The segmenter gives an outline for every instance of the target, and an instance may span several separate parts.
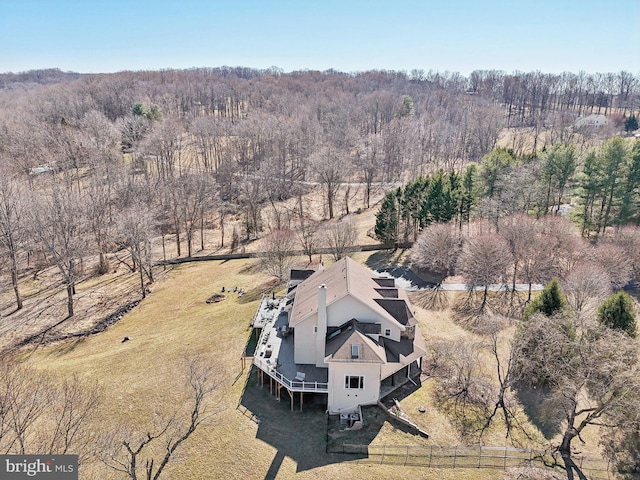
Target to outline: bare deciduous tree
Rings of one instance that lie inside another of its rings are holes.
[[[35,233],[61,274],[67,291],[67,309],[69,318],[74,315],[74,304],[75,284],[78,279],[80,264],[87,250],[86,236],[82,206],[83,202],[78,194],[62,185],[54,185],[50,195],[40,197],[32,211]]]
[[[489,402],[492,397],[494,388],[489,379],[480,368],[481,362],[480,356],[482,348],[481,343],[462,340],[455,341],[440,341],[432,343],[430,347],[432,353],[430,369],[430,373],[440,380],[437,395],[440,406],[448,412],[458,428],[463,437],[468,438],[476,434],[481,428],[488,415],[490,407]]]
[[[312,261],[312,256],[319,243],[318,227],[316,223],[309,219],[302,217],[299,222],[298,227],[296,231],[296,235],[301,246],[304,254],[308,256],[310,264]]]
[[[443,277],[452,274],[462,247],[462,239],[456,226],[450,223],[435,223],[425,227],[419,236],[412,249],[411,256],[411,261],[416,267],[433,272]]]
[[[194,236],[198,228],[202,226],[206,207],[210,200],[211,196],[211,185],[208,179],[205,175],[183,175],[174,183],[173,188],[177,190],[176,195],[176,200],[179,204],[181,212],[180,217],[184,223],[185,234],[187,243],[187,252],[188,256],[192,256],[193,244]]]
[[[325,194],[326,205],[328,210],[328,218],[331,219],[334,217],[334,204],[336,195],[340,186],[343,182],[345,170],[345,163],[337,151],[326,148],[316,154],[312,159],[313,170],[316,174],[318,181],[324,190]]]
[[[243,180],[239,185],[240,191],[238,198],[238,202],[241,206],[243,210],[245,233],[245,237],[248,241],[252,236],[257,239],[258,233],[263,230],[261,210],[262,211],[261,203],[264,198],[263,185],[263,179],[257,175]]]
[[[593,314],[604,300],[611,292],[611,280],[608,273],[600,264],[593,261],[584,260],[580,262],[566,275],[562,281],[563,290],[566,295],[568,303],[578,316]]]
[[[263,244],[263,252],[261,256],[260,265],[264,271],[280,280],[287,278],[293,263],[293,254],[296,244],[296,239],[294,234],[289,230],[276,230],[265,238]]]
[[[25,231],[23,223],[24,212],[23,193],[20,184],[3,175],[0,175],[0,244],[3,256],[8,260],[11,280],[16,300],[16,310],[20,310],[23,306],[22,298],[20,292],[18,281],[18,254]]]
[[[366,136],[358,147],[357,154],[356,165],[361,176],[361,180],[365,185],[364,203],[367,209],[370,207],[370,200],[374,182],[380,175],[382,164],[381,152],[382,148],[382,142],[380,138],[374,134]]]
[[[587,478],[573,459],[572,441],[577,438],[584,442],[582,434],[587,427],[595,425],[605,428],[621,428],[636,419],[617,413],[625,411],[631,412],[640,397],[640,383],[638,379],[638,367],[637,344],[625,334],[588,320],[561,314],[550,317],[538,314],[530,318],[515,337],[514,376],[521,388],[529,387],[528,395],[535,395],[545,420],[555,421],[555,431],[562,434],[562,439],[556,450],[561,457],[569,480],[573,480],[575,474],[582,480]]]
[[[119,243],[122,247],[127,249],[131,255],[134,267],[137,266],[139,273],[142,298],[146,298],[146,292],[145,277],[149,283],[153,283],[154,279],[153,274],[153,265],[151,257],[151,237],[155,228],[155,224],[152,215],[147,206],[138,201],[130,205],[121,212],[117,221],[117,233],[119,237]]]
[[[569,219],[558,216],[545,216],[542,222],[543,234],[553,239],[549,243],[554,247],[547,251],[553,259],[555,266],[555,274],[563,278],[569,272],[580,262],[591,256],[588,245],[584,239],[580,236],[576,227]]]
[[[631,264],[632,268],[632,279],[640,279],[640,227],[628,225],[621,227],[616,231],[614,236],[609,241],[622,248]]]
[[[478,286],[483,286],[483,296],[479,311],[483,311],[487,303],[489,287],[490,285],[503,283],[506,277],[508,268],[511,263],[511,256],[509,246],[506,240],[497,234],[488,233],[470,238],[465,244],[457,263],[457,270],[466,280],[472,289]]]
[[[352,251],[356,243],[357,231],[351,222],[347,218],[340,221],[327,224],[323,231],[324,242],[335,261],[337,261],[346,256]]]
[[[113,187],[108,180],[101,179],[97,177],[93,177],[87,189],[86,204],[87,222],[95,243],[99,256],[97,271],[100,274],[108,273],[110,269],[107,257],[107,245],[111,238],[113,227],[113,218],[110,214],[110,210],[112,201],[111,194]]]
[[[595,259],[608,274],[611,282],[611,286],[615,289],[619,289],[628,284],[632,277],[633,269],[632,259],[622,247],[610,242],[603,242],[598,245],[595,250]]]
[[[95,426],[92,421],[102,401],[102,391],[98,385],[85,382],[77,376],[62,379],[16,363],[2,361],[0,365],[0,451],[4,453],[25,454],[65,454],[71,452],[79,454],[81,463],[90,461],[95,453]]]
[[[143,434],[124,430],[112,433],[104,441],[102,460],[106,465],[116,471],[123,473],[132,480],[144,479],[149,480],[158,480],[178,448],[187,441],[201,424],[220,412],[212,410],[213,398],[218,391],[222,372],[216,372],[201,358],[197,357],[188,361],[186,372],[186,388],[189,399],[189,411],[175,412],[170,419]]]
[[[155,157],[157,174],[164,179],[175,176],[176,164],[181,169],[181,158],[184,147],[182,140],[183,129],[178,119],[168,116],[160,122],[155,124],[152,130],[145,139],[141,147],[144,153],[147,153]]]

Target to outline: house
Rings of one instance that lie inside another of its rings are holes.
[[[575,128],[592,127],[599,128],[604,126],[608,124],[608,120],[606,116],[601,114],[591,114],[585,117],[579,117],[575,122]]]
[[[287,294],[269,319],[257,314],[254,322],[263,326],[254,360],[255,365],[275,382],[278,396],[282,387],[288,391],[293,405],[294,392],[300,392],[301,408],[304,393],[326,394],[327,410],[331,413],[347,413],[356,411],[359,406],[374,404],[390,389],[397,388],[396,376],[408,379],[421,370],[421,360],[426,352],[425,344],[407,294],[395,285],[394,279],[381,277],[347,257],[324,270],[305,274],[295,272]]]

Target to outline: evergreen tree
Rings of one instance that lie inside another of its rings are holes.
[[[446,221],[444,218],[445,184],[443,171],[441,169],[433,178],[429,185],[425,201],[423,204],[421,217],[423,226],[433,223]]]
[[[613,329],[625,331],[630,337],[636,337],[636,312],[632,301],[628,294],[624,292],[619,292],[612,295],[604,301],[598,311],[598,320],[603,324]]]
[[[388,192],[385,196],[382,203],[380,211],[376,215],[375,233],[378,239],[387,246],[394,246],[398,241],[398,193],[400,189],[396,191]]]
[[[549,317],[565,309],[567,305],[567,300],[560,287],[557,279],[552,279],[544,288],[540,295],[533,300],[525,309],[523,315],[523,320],[527,320],[536,313],[541,313]]]
[[[582,205],[581,210],[577,217],[581,225],[581,230],[582,236],[588,237],[594,226],[594,209],[596,205],[596,200],[600,197],[603,186],[603,175],[602,168],[597,155],[595,151],[589,151],[586,156],[584,162],[583,170],[580,177],[581,192],[580,196]]]
[[[400,110],[400,116],[402,117],[411,116],[415,114],[414,105],[414,103],[411,96],[407,95],[404,95],[402,101],[402,106]]]
[[[634,131],[638,129],[638,122],[634,114],[633,114],[625,120],[625,131],[628,133]]]
[[[640,209],[640,142],[636,141],[632,149],[630,163],[626,177],[623,186],[623,191],[620,202],[620,206],[618,216],[616,223],[624,225],[631,222],[640,223],[640,216],[637,214]]]
[[[605,177],[604,182],[603,201],[600,208],[596,227],[598,233],[604,233],[606,227],[611,225],[613,219],[617,213],[616,208],[622,193],[622,187],[625,177],[629,153],[626,141],[620,137],[616,137],[604,143],[600,149],[600,156],[603,163]]]
[[[576,170],[576,154],[574,145],[566,145],[558,143],[551,146],[548,150],[543,153],[543,179],[546,185],[546,201],[544,211],[545,215],[552,205],[560,205],[566,187],[574,175]]]
[[[499,180],[509,173],[512,168],[517,163],[515,158],[505,149],[496,149],[491,152],[482,158],[478,175],[482,183],[485,197],[492,198],[498,193],[499,184]]]
[[[420,177],[412,184],[408,184],[404,194],[408,197],[407,201],[410,205],[412,222],[413,235],[414,241],[416,240],[420,229],[422,229],[425,225],[422,218],[422,206],[426,200],[427,194],[431,184],[431,177]]]
[[[476,200],[475,193],[475,181],[477,169],[477,164],[472,163],[467,166],[463,176],[458,197],[458,216],[459,228],[462,229],[463,222],[469,222],[470,218],[470,214]]]
[[[404,223],[402,238],[405,243],[409,241],[410,235],[414,241],[417,236],[418,230],[420,223],[419,213],[429,181],[428,177],[420,178],[413,182],[409,182],[405,187],[399,200],[402,218]]]
[[[376,217],[376,223],[375,232],[380,240],[389,245],[416,239],[420,229],[434,223],[442,222],[446,223],[459,216],[461,221],[468,221],[471,209],[474,202],[474,191],[475,165],[470,165],[462,179],[458,174],[452,171],[447,174],[442,170],[433,176],[421,177],[394,191],[387,194]]]

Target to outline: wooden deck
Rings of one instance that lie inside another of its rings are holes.
[[[293,332],[288,332],[288,315],[284,308],[287,299],[275,299],[264,295],[253,322],[254,328],[261,328],[261,332],[253,361],[256,366],[290,392],[313,393],[328,393],[328,368],[318,368],[313,365],[294,364],[294,345]],[[297,379],[299,373],[304,373],[304,380]]]

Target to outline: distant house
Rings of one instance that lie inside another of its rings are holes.
[[[604,126],[608,124],[609,122],[606,116],[601,114],[591,114],[585,117],[580,117],[576,120],[574,124],[576,128],[591,127],[599,128]]]
[[[48,165],[43,165],[41,166],[33,167],[29,169],[29,175],[35,176],[40,175],[47,173],[53,172],[54,170],[52,166]]]
[[[347,413],[356,411],[358,406],[374,404],[384,395],[420,371],[422,359],[426,352],[424,340],[406,293],[395,285],[394,279],[381,277],[349,258],[344,258],[325,270],[307,274],[294,272],[288,295],[280,300],[275,312],[255,315],[254,327],[261,327],[262,331],[253,363],[276,382],[278,390],[287,389],[293,405],[294,393],[299,391],[301,407],[304,393],[326,394],[327,410],[331,413]]]

